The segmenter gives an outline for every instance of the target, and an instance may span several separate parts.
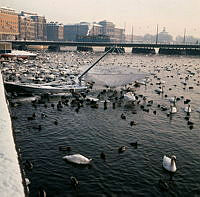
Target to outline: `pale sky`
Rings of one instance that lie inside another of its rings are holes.
[[[180,35],[183,36],[184,32],[184,28],[186,28],[186,35],[192,35],[196,37],[200,37],[200,0],[1,0],[0,6],[10,7],[19,11],[23,10],[25,11],[34,12],[45,16],[48,22],[53,21],[57,21],[66,24],[71,24],[81,22],[81,21],[90,22],[105,20],[113,22],[116,26],[122,28],[126,27],[126,33],[131,34],[131,30],[133,25],[133,35],[143,35],[147,33],[156,34],[156,26],[158,23],[160,32],[165,27],[170,34],[174,36]]]

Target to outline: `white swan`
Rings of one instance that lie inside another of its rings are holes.
[[[172,114],[177,113],[177,109],[176,106],[172,106],[171,104],[170,109],[170,113]]]
[[[155,92],[159,94],[164,92],[163,86],[161,87],[160,87],[157,89],[155,89]]]
[[[200,113],[200,107],[196,109],[196,112]]]
[[[99,99],[92,97],[88,96],[87,95],[85,99],[89,101],[91,101],[98,102],[99,100]]]
[[[172,172],[176,172],[176,165],[175,160],[176,162],[176,156],[174,156],[174,155],[170,158],[164,155],[163,160],[163,166],[167,171]]]
[[[169,102],[172,103],[176,103],[176,96],[169,98]]]
[[[128,101],[136,101],[136,99],[135,94],[131,92],[126,92],[128,93],[124,94],[124,99]]]
[[[89,159],[84,156],[80,154],[76,154],[72,155],[68,155],[63,157],[63,159],[64,159],[70,162],[78,164],[89,164],[92,159]]]
[[[188,107],[185,107],[184,111],[187,113],[191,113],[192,110],[191,109],[190,105],[186,106]]]

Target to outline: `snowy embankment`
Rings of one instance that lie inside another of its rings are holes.
[[[0,196],[3,197],[21,197],[25,196],[24,192],[24,188],[22,183],[22,179],[17,153],[15,147],[15,143],[13,138],[12,127],[10,116],[5,96],[4,89],[3,81],[1,73],[0,74]]]

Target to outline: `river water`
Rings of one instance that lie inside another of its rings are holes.
[[[52,108],[52,104],[56,105],[61,97],[51,97],[43,103],[34,107],[29,100],[18,101],[16,105],[11,107],[12,113],[18,118],[12,119],[17,146],[20,150],[22,161],[28,160],[32,162],[34,166],[32,170],[25,169],[26,176],[30,181],[29,189],[31,197],[35,197],[40,186],[44,188],[48,197],[83,196],[200,196],[200,114],[196,111],[200,106],[200,88],[199,84],[200,76],[199,58],[178,56],[162,56],[158,55],[152,56],[126,54],[118,55],[107,55],[99,65],[104,67],[115,66],[122,72],[127,67],[154,74],[149,75],[150,82],[146,85],[135,88],[141,102],[132,107],[126,107],[123,100],[113,108],[112,100],[104,110],[104,105],[101,101],[98,108],[92,108],[84,103],[78,112],[75,107],[63,105],[62,111]],[[65,155],[79,153],[93,160],[90,166],[78,166],[67,163],[61,158]],[[162,160],[164,155],[171,156],[176,154],[176,160],[177,172],[172,176],[162,168]],[[168,99],[175,96],[181,99],[176,103],[178,113],[167,116],[169,110],[163,112],[158,105],[170,106]],[[73,53],[74,58],[83,59],[88,66],[102,54],[89,54]],[[189,98],[192,111],[189,117],[190,121],[194,123],[192,128],[187,124],[186,115],[183,109],[187,105],[183,102]],[[89,94],[95,97],[104,88],[110,94],[107,88],[94,86]],[[159,88],[158,84],[161,80],[165,81],[163,94],[156,94],[155,89]],[[70,180],[71,175],[76,177],[79,182],[77,189],[73,187]],[[71,146],[71,151],[58,151],[61,145]],[[165,181],[169,188],[165,191],[159,183],[159,179]],[[71,52],[57,54],[60,58],[70,56]],[[118,149],[122,146],[127,146],[126,151],[119,154]],[[36,116],[35,120],[26,120],[35,112]],[[101,151],[107,156],[105,161],[100,158]],[[138,141],[138,148],[133,147],[129,144]],[[129,122],[134,120],[138,124],[131,126]],[[188,76],[187,85],[181,84]],[[120,117],[122,113],[126,116],[126,121]],[[153,105],[147,105],[149,100],[153,100]],[[150,111],[144,111],[142,106]],[[46,117],[40,117],[43,112]],[[142,96],[147,97],[146,102]],[[41,125],[41,130],[36,128]],[[57,119],[58,125],[54,124]],[[105,81],[104,77],[101,81]]]

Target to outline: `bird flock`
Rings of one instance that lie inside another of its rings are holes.
[[[88,89],[83,92],[76,92],[72,91],[68,93],[55,95],[46,94],[42,95],[31,95],[36,97],[31,102],[32,108],[36,110],[28,115],[26,119],[32,126],[33,130],[42,131],[43,127],[41,120],[49,119],[55,126],[63,123],[59,121],[59,116],[52,119],[44,112],[36,109],[41,107],[50,108],[58,112],[62,112],[67,107],[71,107],[77,114],[85,108],[90,107],[95,110],[102,109],[106,110],[120,108],[127,109],[118,115],[121,120],[127,122],[127,127],[139,127],[142,122],[134,119],[134,115],[139,113],[150,114],[150,116],[155,117],[166,115],[166,119],[182,118],[186,124],[186,128],[192,130],[200,124],[196,121],[192,121],[197,117],[200,112],[200,104],[199,100],[200,86],[200,69],[198,61],[192,59],[188,60],[188,64],[181,63],[181,60],[175,59],[174,63],[169,58],[169,64],[161,58],[148,57],[148,63],[144,62],[142,56],[133,60],[136,57],[128,58],[124,55],[120,58],[116,55],[111,55],[110,59],[105,58],[98,66],[98,70],[105,67],[108,69],[110,64],[121,68],[121,70],[128,68],[137,69],[149,73],[145,79],[138,81],[133,81],[123,86],[113,88],[108,86],[96,87],[95,80],[86,82]],[[1,71],[5,81],[14,81],[37,83],[45,83],[55,81],[61,81],[70,84],[74,84],[74,77],[79,75],[84,66],[89,66],[95,59],[97,54],[85,53],[71,52],[62,54],[56,53],[50,53],[39,54],[36,60],[12,60],[1,63]],[[69,153],[63,156],[63,160],[74,163],[87,165],[93,162],[93,158],[88,158],[80,153],[73,154],[69,154],[74,148],[64,144],[58,147],[60,152]],[[176,156],[171,153],[171,157],[167,151],[162,156],[162,165],[165,170],[172,173],[176,172]],[[136,149],[142,146],[140,139],[127,142],[127,144],[122,144],[115,149],[120,154],[127,150],[129,145]],[[20,99],[21,93],[13,92],[8,92],[7,96],[10,102],[11,107],[15,108],[21,104]],[[24,161],[23,165],[26,170],[35,170],[31,158]],[[160,179],[158,184],[161,190],[168,190],[170,186],[166,180]],[[77,189],[80,183],[75,176],[71,176],[70,181],[74,188]],[[108,157],[105,150],[101,150],[99,155],[102,160],[106,161]],[[44,188],[40,187],[38,191],[42,196],[46,195]],[[13,120],[19,118],[11,110],[11,116]],[[56,102],[50,102],[51,98],[58,96]],[[32,184],[26,176],[26,181],[27,185]],[[177,154],[177,164],[180,157]]]

